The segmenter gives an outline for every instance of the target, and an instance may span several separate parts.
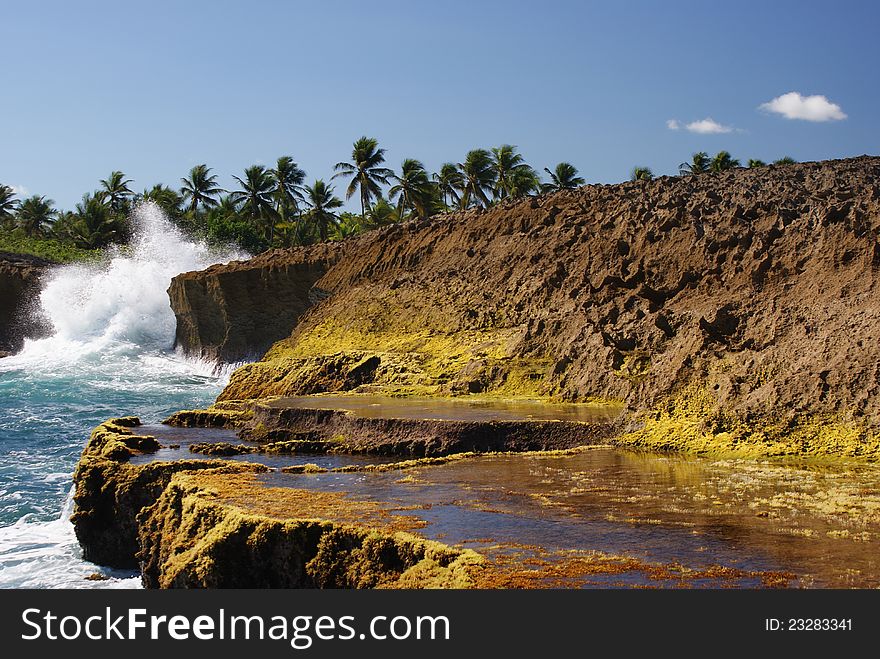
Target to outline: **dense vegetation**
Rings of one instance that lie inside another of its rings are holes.
[[[233,178],[237,189],[224,191],[206,163],[194,166],[176,189],[159,183],[136,194],[122,171],[113,171],[94,192],[85,194],[72,211],[55,209],[53,200],[37,195],[19,200],[9,186],[0,185],[0,251],[28,253],[59,261],[86,258],[111,244],[128,242],[132,230],[128,218],[133,205],[147,201],[155,203],[186,233],[216,243],[234,243],[254,253],[268,248],[310,244],[318,241],[341,240],[362,231],[409,219],[420,219],[451,210],[489,206],[505,199],[575,188],[586,183],[572,164],[562,161],[553,170],[543,168],[550,181],[543,181],[512,144],[489,149],[474,149],[460,163],[444,163],[438,172],[430,173],[418,159],[405,158],[398,172],[386,166],[385,152],[373,138],[362,137],[354,143],[350,159],[336,163],[332,179],[341,179],[346,199],[357,197],[361,213],[346,212],[333,184],[319,179],[307,184],[305,171],[289,156],[280,157],[273,168],[255,164]],[[742,166],[728,152],[722,151],[712,158],[705,152],[694,153],[692,160],[679,166],[681,176],[722,171]],[[635,167],[631,180],[651,180],[654,174],[648,167]],[[748,167],[765,166],[761,160],[748,160]],[[795,162],[785,157],[774,164]]]

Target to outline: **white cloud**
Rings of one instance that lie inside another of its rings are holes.
[[[10,185],[11,188],[14,194],[18,195],[20,197],[25,197],[29,195],[29,190],[25,186],[19,185]]]
[[[691,132],[701,134],[720,134],[734,132],[734,127],[724,125],[717,122],[710,117],[684,124],[674,119],[667,120],[666,124],[668,129],[673,130],[679,130],[683,128]]]
[[[760,105],[758,109],[779,114],[788,119],[797,119],[816,122],[847,119],[847,116],[840,106],[830,101],[823,95],[804,96],[797,92],[789,92]]]
[[[723,125],[715,121],[711,117],[697,121],[691,122],[685,126],[688,131],[701,134],[712,134],[729,133],[733,131],[732,127]]]

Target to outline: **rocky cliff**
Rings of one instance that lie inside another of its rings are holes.
[[[324,296],[318,283],[335,259],[339,247],[333,243],[309,248],[265,253],[253,260],[212,267],[200,272],[183,274],[173,280],[168,292],[177,320],[176,343],[189,354],[212,361],[234,362],[260,356],[276,341],[286,337],[304,311]]]
[[[611,185],[596,185],[380,229],[338,245],[269,253],[252,261],[179,276],[170,288],[182,345],[199,355],[238,359],[278,339],[259,362],[238,369],[220,399],[229,400],[332,391],[380,391],[401,394],[464,395],[625,401],[624,441],[657,447],[732,447],[758,453],[797,452],[876,456],[880,402],[880,158],[866,158],[770,167]]]
[[[0,354],[14,352],[21,348],[25,337],[34,337],[43,335],[46,330],[45,325],[35,312],[36,297],[40,289],[40,279],[47,268],[55,264],[38,257],[0,252]]]

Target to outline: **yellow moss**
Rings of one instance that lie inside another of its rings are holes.
[[[716,400],[707,388],[692,384],[661,406],[640,416],[641,428],[615,437],[612,441],[616,444],[658,450],[668,450],[743,457],[789,456],[831,456],[875,460],[880,459],[880,436],[858,422],[833,415],[802,414],[792,419],[783,420],[765,419],[747,424],[732,414],[716,409]]]
[[[394,588],[411,589],[468,589],[474,587],[476,579],[486,564],[486,559],[472,550],[465,549],[453,560],[444,565],[438,562],[435,558],[427,557],[405,571],[394,584]]]
[[[497,359],[508,356],[505,344],[517,333],[513,330],[471,331],[450,332],[428,327],[398,329],[389,324],[375,324],[366,330],[356,327],[339,325],[333,318],[324,321],[296,339],[277,343],[267,353],[265,359],[270,360],[282,357],[309,357],[317,355],[330,355],[342,352],[393,353],[414,353],[423,355],[428,363],[436,359],[435,367],[442,367],[444,363],[464,362],[477,358]]]
[[[293,474],[300,473],[326,473],[328,470],[313,463],[307,463],[307,464],[287,466],[280,469],[284,473],[289,473]]]
[[[445,396],[473,392],[492,397],[542,399],[552,399],[550,377],[554,360],[550,356],[516,357],[524,328],[500,326],[498,314],[487,314],[495,320],[472,330],[446,326],[450,317],[435,305],[420,305],[417,301],[396,299],[394,292],[382,291],[381,297],[358,309],[355,315],[345,307],[333,314],[327,313],[318,323],[301,325],[290,338],[275,343],[258,363],[246,365],[235,372],[221,399],[298,394],[305,382],[330,381],[330,391],[341,385],[346,373],[371,358],[379,357],[379,366],[367,383],[351,385],[360,391],[405,396]]]
[[[229,403],[232,401],[224,401],[204,409],[184,410],[176,412],[163,421],[164,424],[181,427],[203,427],[240,428],[254,416],[250,405],[245,406],[244,401],[234,401],[234,405]]]
[[[651,362],[649,355],[642,351],[635,351],[626,356],[620,368],[613,372],[616,376],[627,380],[634,384],[636,384],[646,379],[649,375]]]
[[[391,516],[375,502],[356,502],[340,494],[263,487],[247,476],[229,476],[217,479],[197,474],[177,474],[155,504],[144,512],[141,531],[142,559],[146,562],[145,577],[159,587],[301,586],[375,588],[473,587],[472,573],[484,560],[472,551],[459,549],[394,529],[405,522],[400,516]],[[270,505],[253,506],[254,498],[270,498]]]
[[[501,456],[540,457],[564,457],[578,454],[586,451],[610,447],[606,444],[591,444],[565,449],[543,450],[509,452],[495,451],[476,453],[478,452],[467,452],[455,453],[443,456],[418,458],[387,463],[354,465],[334,468],[329,471],[340,473],[363,472],[385,472],[410,469],[422,467],[443,465],[452,462],[469,459],[489,458]],[[408,482],[403,479],[397,482]]]

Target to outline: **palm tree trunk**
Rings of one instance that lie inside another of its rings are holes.
[[[272,246],[274,240],[275,220],[276,215],[272,214],[274,215],[270,215],[270,227],[269,246]],[[280,205],[279,206],[278,214],[283,215]],[[284,217],[282,215],[282,222]]]

